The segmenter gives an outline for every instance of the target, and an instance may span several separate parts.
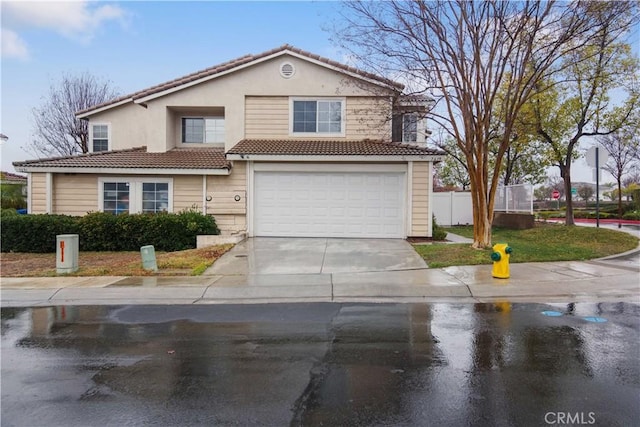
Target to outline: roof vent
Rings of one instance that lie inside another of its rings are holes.
[[[291,77],[295,74],[295,70],[294,65],[288,62],[286,62],[280,65],[280,72],[281,76],[287,79]]]

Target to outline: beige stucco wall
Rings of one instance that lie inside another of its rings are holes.
[[[206,203],[206,211],[215,217],[219,228],[224,235],[247,230],[247,166],[245,162],[236,161],[229,176],[206,176],[206,195],[212,199]],[[99,195],[98,182],[99,175],[83,174],[53,174],[52,181],[54,196],[52,200],[52,213],[75,215],[83,215],[91,211],[97,211]],[[427,236],[431,234],[429,209],[430,177],[429,162],[413,162],[411,167],[412,175],[410,179],[411,191],[411,222],[409,229],[409,236]],[[198,175],[173,176],[173,211],[177,212],[195,206],[201,211],[203,202],[203,175]],[[32,173],[30,181],[31,187],[31,213],[46,213],[46,173]],[[124,178],[128,175],[115,175],[114,177]],[[235,200],[236,196],[240,198],[239,202]],[[137,175],[128,177],[142,177]]]
[[[347,128],[350,135],[354,135],[362,126],[363,112],[373,110],[363,104],[368,102],[365,97],[374,95],[384,95],[379,87],[361,83],[355,84],[343,74],[292,56],[284,55],[261,63],[155,99],[146,101],[146,107],[131,103],[92,115],[89,123],[111,123],[111,148],[118,149],[146,145],[149,151],[161,152],[181,145],[179,134],[179,121],[184,112],[203,107],[213,107],[224,109],[226,141],[224,146],[228,150],[245,136],[245,96],[271,97],[296,96],[321,97],[348,97],[347,106],[354,115],[347,114]],[[289,79],[283,78],[278,71],[282,62],[291,62],[295,68],[295,74]],[[351,101],[352,96],[360,98]],[[384,104],[390,98],[384,97]],[[389,123],[387,132],[391,133]]]
[[[207,212],[215,217],[219,227],[224,234],[228,234],[246,229],[246,164],[237,161],[230,176],[206,176],[207,194],[212,196],[212,201],[207,204]],[[63,174],[52,174],[53,197],[51,202],[52,208],[52,213],[80,216],[92,211],[99,211],[99,178],[141,178],[148,179],[149,176],[133,175]],[[202,211],[203,205],[203,175],[173,175],[173,212],[177,213],[185,209],[195,208]],[[31,183],[32,213],[46,213],[46,173],[31,173]],[[236,203],[234,195],[241,195],[241,200]]]
[[[290,112],[291,98],[287,96],[247,96],[245,104],[245,137],[251,139],[265,138],[270,139],[296,138],[290,134]],[[391,128],[387,112],[387,101],[374,97],[355,96],[346,98],[345,113],[346,118],[344,138],[353,140],[366,138],[375,139],[389,139]],[[342,139],[342,137],[328,136],[324,139]],[[303,139],[309,139],[309,135],[304,135]],[[320,133],[317,138],[323,138]]]
[[[68,175],[62,174],[52,174],[52,184],[53,188],[52,209],[53,213],[80,216],[92,211],[94,212],[99,210],[98,201],[98,187],[96,175],[82,174],[72,174]]]
[[[289,133],[289,98],[286,96],[249,96],[246,98],[245,121],[246,125],[245,130],[245,137],[251,139],[264,138],[268,139],[287,138]]]
[[[429,196],[431,179],[429,173],[429,162],[413,162],[411,183],[412,187],[412,194],[411,213],[412,223],[410,229],[410,236],[431,236],[429,212]]]
[[[174,213],[195,207],[198,211],[202,211],[203,203],[206,203],[206,213],[214,216],[222,235],[226,235],[246,230],[246,170],[244,162],[236,162],[230,176],[206,176],[206,195],[212,198],[210,202],[203,201],[203,176],[174,176],[173,191]],[[236,202],[234,196],[240,195],[240,201]]]
[[[46,173],[30,173],[30,186],[29,191],[31,203],[30,209],[30,213],[38,214],[41,213],[46,213]]]
[[[111,177],[116,178],[133,178],[154,179],[147,176],[135,175],[107,175],[77,174],[71,175],[53,174],[53,190],[52,209],[55,214],[83,215],[91,211],[99,211],[99,188],[98,179]],[[179,175],[173,177],[173,212],[177,212],[195,205],[200,209],[202,208],[202,176]],[[160,177],[160,179],[169,177]]]
[[[207,204],[207,213],[214,216],[222,234],[230,234],[242,231],[246,231],[247,227],[246,217],[247,203],[247,191],[246,162],[235,161],[230,175],[226,176],[208,176],[206,194],[212,199]],[[235,201],[237,195],[241,200]]]
[[[153,125],[154,118],[157,120],[156,114],[138,105],[130,104],[126,104],[128,105],[116,107],[90,118],[89,124],[106,124],[110,126],[110,149],[115,150],[144,146],[148,146],[153,139],[158,137],[158,127]],[[163,119],[160,123],[164,123]]]
[[[202,175],[178,175],[173,177],[173,212],[177,213],[183,210],[194,208],[201,212],[203,207],[203,179]]]

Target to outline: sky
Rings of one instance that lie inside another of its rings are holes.
[[[82,1],[62,2],[2,1],[0,5],[2,38],[0,132],[10,138],[0,149],[2,171],[15,172],[11,162],[37,157],[26,149],[33,134],[32,109],[42,104],[51,87],[65,74],[74,75],[88,72],[101,79],[109,81],[120,94],[127,94],[248,54],[257,54],[288,43],[302,49],[342,62],[349,57],[332,43],[330,27],[338,18],[340,4],[332,1],[245,2],[241,1],[222,2],[214,1],[183,2],[161,1],[132,1],[110,2]],[[578,160],[572,169],[573,181],[593,182],[591,170],[583,160]],[[603,180],[611,181],[605,172]]]

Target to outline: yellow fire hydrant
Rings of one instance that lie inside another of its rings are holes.
[[[510,278],[509,265],[509,259],[512,252],[512,248],[505,243],[498,243],[493,246],[493,251],[491,255],[493,262],[492,276],[496,278]]]

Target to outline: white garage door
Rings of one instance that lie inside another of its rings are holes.
[[[371,172],[294,172],[256,171],[254,177],[254,236],[332,237],[404,238],[404,234],[405,196],[404,198],[405,178],[404,173],[392,172],[387,173]]]

